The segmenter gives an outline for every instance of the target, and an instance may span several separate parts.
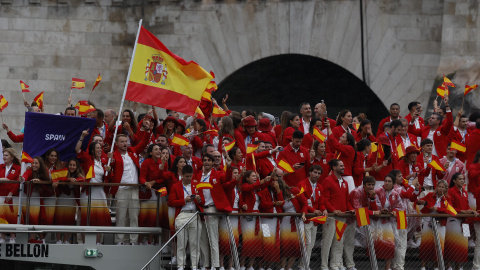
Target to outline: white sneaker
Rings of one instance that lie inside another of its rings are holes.
[[[177,259],[174,255],[174,258],[173,256],[169,264],[172,265],[173,264],[177,264]]]
[[[9,240],[9,244],[15,244],[16,242],[15,238],[10,238]]]
[[[64,243],[60,240],[59,240],[55,243],[58,244],[62,244]]]
[[[62,244],[70,244],[69,241],[66,241]]]

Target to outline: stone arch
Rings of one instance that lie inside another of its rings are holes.
[[[214,96],[220,100],[227,94],[230,95],[227,104],[231,110],[253,109],[258,112],[267,112],[279,117],[282,111],[287,110],[298,113],[300,104],[305,101],[310,103],[312,108],[323,99],[327,105],[328,113],[330,118],[335,118],[339,111],[347,108],[351,110],[354,116],[362,112],[374,123],[374,128],[389,111],[377,96],[363,81],[346,69],[334,63],[324,59],[308,55],[298,54],[282,54],[264,58],[250,63],[233,72],[220,82]]]

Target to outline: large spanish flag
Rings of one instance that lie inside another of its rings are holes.
[[[213,78],[211,74],[206,71],[196,63],[192,61],[187,61],[169,51],[152,33],[141,27],[137,42],[125,99],[172,110],[193,116],[198,105],[207,86]]]
[[[64,169],[55,170],[51,171],[51,178],[53,182],[64,181],[66,181],[67,180],[68,170],[67,168],[62,168]]]
[[[327,137],[318,127],[314,126],[313,133],[313,137],[320,142],[324,142],[326,137]]]
[[[451,145],[451,149],[456,149],[458,151],[465,153],[466,151],[466,145],[454,140],[452,140]]]
[[[357,221],[357,225],[360,227],[367,225],[370,225],[369,210],[365,207],[363,208],[359,208],[355,209]]]
[[[336,220],[335,221],[336,233],[336,237],[337,241],[340,241],[346,228],[347,224],[344,223],[340,221]]]
[[[397,225],[397,229],[407,229],[407,221],[406,212],[404,211],[400,211],[396,210]]]

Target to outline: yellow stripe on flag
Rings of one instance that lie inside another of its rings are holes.
[[[214,187],[209,183],[198,183],[196,186],[197,191],[198,190],[205,189],[211,189]]]
[[[233,141],[229,143],[224,145],[225,150],[228,152],[234,147],[235,143],[235,141]]]
[[[336,232],[336,237],[337,241],[340,241],[342,237],[347,225],[344,223],[340,221],[336,220],[335,222]]]
[[[451,148],[455,149],[461,152],[466,152],[466,145],[458,142],[456,141],[452,141],[451,144]]]
[[[277,165],[279,168],[286,172],[293,173],[294,171],[294,170],[290,164],[283,159],[279,161]]]
[[[179,146],[186,146],[190,143],[188,139],[178,134],[175,134],[171,141],[171,143]]]
[[[432,159],[432,161],[428,164],[432,167],[437,170],[441,171],[445,171],[445,168],[439,163],[434,159]]]
[[[247,151],[246,149],[247,154],[249,154],[253,152],[258,148],[258,143],[257,145],[255,144],[248,144],[247,147]]]
[[[370,220],[367,208],[357,208],[359,209],[355,209],[356,213],[357,221],[359,227],[367,225],[370,225]]]
[[[396,211],[397,213],[397,229],[406,229],[407,227],[407,220],[405,211]]]

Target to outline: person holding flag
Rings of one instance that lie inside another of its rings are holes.
[[[447,155],[440,159],[440,163],[445,169],[445,173],[443,179],[446,180],[449,185],[450,185],[452,176],[456,173],[460,173],[464,175],[465,175],[466,171],[465,170],[465,165],[460,159],[456,157],[457,155],[457,149],[454,148],[456,144],[457,143],[453,141],[448,144],[446,151]]]
[[[277,158],[277,163],[282,160],[286,161],[288,163],[293,167],[294,171],[293,173],[290,173],[284,176],[284,180],[288,186],[297,186],[298,182],[307,177],[309,168],[311,166],[310,157],[308,150],[301,146],[302,140],[304,136],[302,132],[295,130],[292,136],[292,141],[285,146],[284,151],[280,152]]]
[[[419,173],[418,176],[420,185],[424,188],[423,194],[433,192],[436,187],[437,183],[437,179],[443,179],[445,171],[441,167],[441,163],[438,157],[432,153],[433,151],[433,141],[427,138],[421,141],[421,153],[417,157],[417,163],[420,164],[420,170],[423,173]],[[439,165],[435,167],[429,164],[433,162]],[[426,196],[421,194],[421,197]]]
[[[80,198],[81,226],[87,226],[87,219],[91,222],[88,225],[93,226],[111,226],[111,218],[107,203],[107,199],[104,186],[84,186],[81,191]],[[111,167],[107,165],[108,158],[103,151],[103,144],[93,139],[88,148],[88,152],[82,151],[81,147],[83,143],[83,139],[88,135],[88,130],[85,130],[80,137],[75,149],[77,156],[81,163],[83,171],[86,172],[85,178],[86,182],[95,183],[101,183],[108,182],[105,176],[106,172],[111,172]],[[91,197],[91,202],[90,217],[88,217],[88,197],[89,193]],[[96,237],[97,244],[101,244],[102,235],[99,233]],[[82,234],[83,241],[84,243],[84,234]]]
[[[230,158],[232,162],[231,161],[230,167],[227,161],[227,169],[231,167],[236,167],[242,170],[245,168],[246,168],[244,163],[242,162],[243,158],[243,155],[241,151],[238,147],[234,146],[229,152],[228,150],[228,158]]]
[[[223,152],[223,139],[227,137],[231,139],[232,140],[234,140],[235,136],[235,131],[233,121],[231,117],[229,116],[225,116],[219,119],[218,126],[219,130],[218,132],[218,136],[213,139],[213,144],[216,145],[219,152]]]
[[[20,183],[0,183],[0,212],[4,219],[10,224],[17,224],[17,220],[19,197],[18,199]],[[3,159],[4,163],[0,165],[0,181],[18,181],[20,176],[21,170],[21,164],[16,151],[12,148],[5,148],[3,151]],[[15,234],[11,234],[9,242],[11,244],[15,244]],[[0,243],[5,243],[5,234],[1,233],[0,236]]]
[[[469,226],[465,218],[448,217],[446,226],[445,245],[445,249],[444,259],[451,268],[453,268],[453,262],[455,262],[455,269],[460,269],[464,263],[468,261],[468,237],[462,232],[464,231],[463,226]],[[464,190],[465,179],[462,173],[457,172],[452,175],[448,193],[451,202],[451,205],[457,213],[466,214],[474,214],[475,218],[479,216],[479,213],[471,209],[468,204],[468,196],[466,190]]]
[[[418,154],[420,156],[420,151],[414,146],[408,146],[405,152],[405,156],[400,160],[399,164],[398,169],[401,173],[402,177],[406,179],[410,183],[412,183],[414,179],[428,175],[427,171],[424,169],[420,169],[424,167],[417,161]]]
[[[313,134],[316,126],[318,130],[317,131],[321,130],[322,124],[322,123],[321,119],[316,118],[312,118],[310,124],[309,125],[309,129],[304,133],[304,137],[302,141],[302,146],[307,149],[311,149],[312,147],[313,142],[314,144],[315,138]]]
[[[414,146],[418,148],[419,143],[418,142],[417,136],[414,135],[408,132],[409,121],[405,118],[401,118],[400,120],[402,124],[403,128],[400,131],[396,138],[396,145],[400,145],[403,141],[403,144],[406,148],[410,146]]]

